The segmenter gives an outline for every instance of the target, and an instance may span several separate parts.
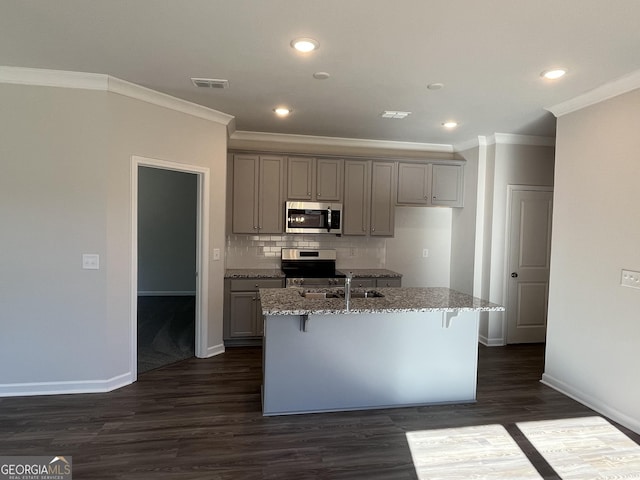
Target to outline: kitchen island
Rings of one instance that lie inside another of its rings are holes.
[[[264,325],[263,352],[263,415],[275,415],[380,408],[475,401],[477,370],[478,319],[480,311],[503,311],[504,307],[446,288],[395,288],[353,289],[348,309],[341,289],[318,289],[311,292],[301,288],[260,289]]]

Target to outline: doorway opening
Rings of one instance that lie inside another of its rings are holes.
[[[208,208],[208,169],[194,166],[134,156],[132,160],[132,224],[131,367],[133,382],[138,374],[194,356],[206,357],[206,341],[207,293]]]
[[[197,219],[197,178],[196,174],[139,165],[138,176],[138,259],[137,370],[141,373],[195,356],[196,247]]]

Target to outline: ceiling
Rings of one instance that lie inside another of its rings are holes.
[[[264,132],[453,145],[495,133],[555,136],[555,118],[544,108],[556,105],[640,69],[640,0],[395,0],[99,0],[0,0],[0,65],[103,73],[233,115],[237,131]],[[300,54],[290,47],[290,40],[303,35],[318,40],[321,48],[311,54]],[[229,89],[195,88],[190,77],[228,79]],[[552,66],[565,66],[569,73],[561,80],[545,81],[539,73]],[[384,110],[412,111],[406,119],[382,119]],[[288,118],[277,118],[272,111],[278,105],[287,105],[294,110]],[[449,119],[459,122],[457,129],[445,130],[441,124]],[[331,74],[326,80],[314,80],[313,73],[321,71]],[[439,91],[426,88],[432,82],[445,84]]]

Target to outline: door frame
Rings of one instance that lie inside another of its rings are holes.
[[[130,369],[132,382],[137,381],[137,307],[138,285],[138,177],[139,167],[149,167],[186,173],[191,173],[197,175],[197,188],[196,279],[195,338],[195,357],[207,358],[208,320],[209,237],[209,224],[210,172],[209,168],[133,155],[131,159],[131,267],[130,320]]]
[[[508,293],[510,273],[510,269],[509,260],[511,252],[510,236],[511,228],[511,215],[512,211],[511,206],[513,194],[514,191],[523,191],[554,192],[554,186],[534,185],[529,185],[509,184],[507,187],[507,200],[506,207],[505,230],[504,266],[503,279],[503,288],[502,297],[504,300],[505,308],[508,309]],[[508,310],[505,310],[503,318],[503,326],[502,330],[503,338],[503,345],[507,345],[508,329]]]

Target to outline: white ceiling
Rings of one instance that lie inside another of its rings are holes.
[[[236,116],[236,130],[454,145],[497,132],[530,135],[555,136],[555,118],[543,108],[559,104],[640,68],[640,0],[243,0],[0,0],[0,65],[77,71],[107,74]],[[310,36],[320,41],[320,49],[311,54],[299,55],[288,44],[296,36]],[[223,78],[231,82],[228,90],[194,88],[189,77]],[[566,78],[553,82],[541,80],[540,71],[558,65],[570,69]],[[405,120],[386,120],[379,117],[383,110],[412,111]],[[280,104],[290,105],[294,113],[286,119],[276,118],[271,109]],[[452,118],[461,123],[455,131],[445,131],[440,124]],[[326,80],[315,80],[312,74],[323,70],[332,76]],[[436,82],[445,83],[443,90],[431,91],[426,85]]]

